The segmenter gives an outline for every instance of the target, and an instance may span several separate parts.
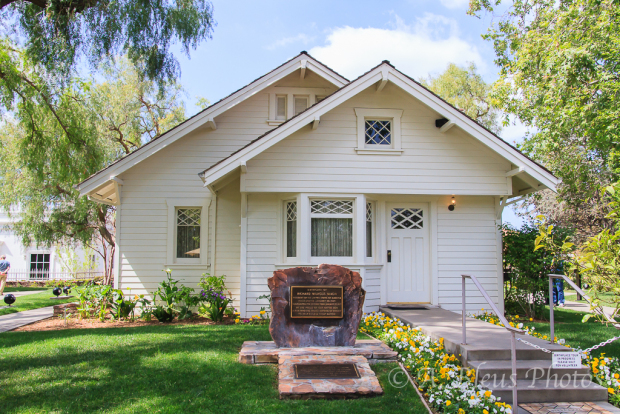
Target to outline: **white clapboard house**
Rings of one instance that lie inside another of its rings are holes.
[[[117,205],[116,285],[133,293],[152,292],[165,276],[161,269],[168,268],[187,285],[195,286],[203,273],[227,276],[227,284],[243,317],[254,314],[268,302],[257,298],[268,293],[267,281],[275,269],[337,263],[360,272],[367,293],[365,308],[370,312],[387,303],[427,303],[458,311],[461,303],[461,273],[476,275],[492,298],[502,306],[501,216],[503,207],[522,195],[548,188],[553,190],[559,181],[547,170],[385,61],[351,82],[306,53],[302,53],[84,181],[77,188],[94,201]],[[473,285],[467,302],[474,311],[486,303]]]

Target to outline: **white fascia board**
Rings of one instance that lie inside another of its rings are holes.
[[[202,178],[206,186],[217,180],[237,168],[243,160],[245,162],[266,150],[288,136],[311,123],[314,119],[333,109],[363,90],[373,85],[382,78],[381,70],[367,73],[363,78],[357,79],[355,87],[350,87],[340,93],[337,90],[333,95],[310,108],[301,115],[288,121],[266,136],[233,155],[220,164],[215,166],[211,169],[207,170]]]
[[[546,171],[533,161],[511,148],[509,144],[498,138],[488,131],[467,117],[458,110],[435,96],[429,91],[418,85],[399,72],[394,70],[390,70],[390,80],[396,85],[408,92],[417,99],[446,118],[504,158],[516,165],[525,167],[528,173],[533,177],[538,180],[546,187],[554,191],[560,181],[550,173]]]
[[[84,182],[76,188],[82,196],[97,188],[109,180],[111,176],[117,176],[162,149],[195,130],[214,118],[300,68],[301,60],[307,60],[307,68],[315,72],[340,88],[350,82],[345,79],[325,69],[321,65],[317,64],[307,55],[300,55],[295,59],[263,76],[259,79],[210,108],[184,122],[174,129],[160,137],[145,150],[132,153],[114,164],[112,168],[104,170]]]

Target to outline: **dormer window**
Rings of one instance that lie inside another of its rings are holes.
[[[294,99],[294,115],[298,115],[300,113],[304,111],[308,108],[309,98],[308,96],[295,96]]]
[[[358,146],[355,151],[359,154],[368,154],[399,155],[403,152],[401,148],[401,119],[403,110],[393,109],[383,109],[355,108],[355,112],[357,117],[357,124]]]
[[[276,120],[281,120],[283,121],[287,119],[287,96],[285,95],[280,95],[276,96]]]

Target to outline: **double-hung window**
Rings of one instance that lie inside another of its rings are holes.
[[[297,115],[307,109],[309,105],[309,97],[307,96],[294,96],[294,115]]]
[[[354,205],[353,201],[347,200],[310,200],[310,207],[311,231],[311,257],[353,257],[353,231]]]
[[[287,96],[285,95],[277,95],[276,98],[276,114],[275,119],[279,121],[285,121],[287,118]]]

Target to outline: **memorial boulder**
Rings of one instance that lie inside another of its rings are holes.
[[[270,333],[277,347],[350,346],[354,345],[363,310],[365,292],[362,286],[362,280],[359,274],[341,266],[321,264],[318,268],[299,267],[275,271],[268,283],[271,293],[271,302],[272,316],[270,326]]]

